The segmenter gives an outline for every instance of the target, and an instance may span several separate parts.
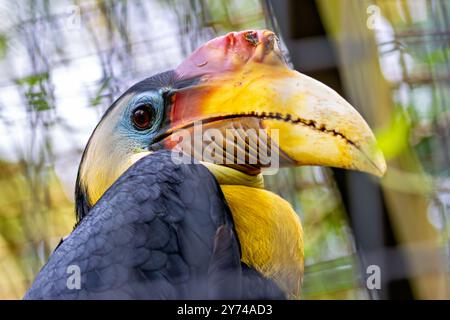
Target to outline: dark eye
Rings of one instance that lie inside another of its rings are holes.
[[[152,124],[153,123],[154,113],[152,106],[149,104],[145,104],[140,106],[133,111],[132,118],[133,123],[137,129],[142,130],[148,129]]]

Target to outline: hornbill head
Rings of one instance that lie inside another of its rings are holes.
[[[271,164],[254,153],[255,146],[272,141],[270,151],[279,156],[279,166],[321,165],[360,170],[380,176],[385,172],[386,166],[383,156],[377,148],[374,136],[366,122],[350,104],[329,87],[309,77],[289,68],[284,60],[273,32],[261,30],[234,32],[211,40],[198,49],[174,70],[159,74],[138,83],[125,92],[108,110],[94,131],[84,152],[78,175],[77,190],[77,207],[78,219],[82,218],[122,173],[140,158],[159,148],[171,149],[195,142],[182,142],[185,132],[194,132],[195,125],[201,123],[204,129],[213,129],[220,133],[230,129],[240,132],[231,140],[224,134],[222,140],[210,139],[217,151],[224,151],[220,155],[208,153],[210,157],[205,156],[194,146],[192,150],[196,158],[204,162],[219,180],[236,176],[254,177]],[[219,162],[218,158],[236,159],[229,150],[242,150],[247,160],[244,164],[233,161]],[[248,129],[255,129],[251,135]],[[261,130],[267,135],[261,137]]]

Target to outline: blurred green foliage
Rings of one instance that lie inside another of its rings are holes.
[[[133,83],[155,73],[174,67],[182,58],[202,43],[217,35],[232,31],[253,28],[274,28],[272,12],[266,1],[212,0],[129,1],[97,0],[53,2],[43,0],[4,3],[6,17],[0,27],[0,134],[3,140],[0,148],[0,298],[19,298],[60,239],[72,230],[74,219],[72,194],[78,162],[85,144],[102,113],[117,96]],[[394,159],[412,146],[427,173],[447,178],[449,168],[447,139],[450,126],[448,72],[450,50],[448,33],[437,40],[422,33],[436,29],[436,21],[408,19],[398,14],[400,1],[377,1],[390,26],[395,28],[394,48],[389,52],[400,52],[399,57],[407,56],[406,62],[398,60],[396,64],[404,67],[400,79],[391,83],[394,108],[390,117],[377,131],[379,143],[387,158]],[[330,169],[316,168],[283,169],[277,176],[266,178],[267,187],[289,201],[300,215],[304,226],[306,262],[303,297],[315,299],[334,298],[369,298],[359,264],[359,258],[340,195]],[[353,21],[339,21],[337,11],[331,22],[337,24]],[[386,54],[380,44],[378,54],[381,61]],[[422,31],[415,35],[409,34],[412,29]],[[381,106],[371,108],[376,114]],[[337,8],[348,9],[343,3]]]

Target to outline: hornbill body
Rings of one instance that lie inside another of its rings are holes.
[[[159,74],[138,83],[125,92],[107,111],[93,133],[83,155],[78,174],[76,194],[78,224],[72,234],[60,244],[41,271],[25,297],[30,299],[45,298],[123,298],[158,299],[199,298],[296,298],[299,294],[303,271],[303,236],[300,220],[290,205],[280,197],[264,189],[262,174],[270,164],[253,152],[254,146],[270,142],[272,153],[278,155],[280,166],[325,165],[361,170],[381,176],[385,170],[385,161],[375,145],[375,138],[362,117],[342,98],[330,88],[287,67],[272,32],[263,30],[232,33],[212,40],[198,49],[174,70]],[[238,134],[231,139],[209,139],[211,144],[222,153],[220,160],[236,158],[234,151],[242,149],[247,159],[254,158],[254,162],[219,161],[215,154],[201,152],[205,142],[197,144],[186,137],[195,136],[197,123],[220,134],[230,129]],[[67,287],[68,267],[76,265],[81,273],[81,287],[75,289]],[[194,164],[179,163],[173,159],[173,151],[181,147],[183,153],[188,150]],[[243,135],[246,129],[264,130],[265,136]]]

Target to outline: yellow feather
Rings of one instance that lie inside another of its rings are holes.
[[[303,234],[301,223],[299,218],[289,203],[274,193],[262,189],[236,185],[221,185],[224,194],[232,213],[235,226],[242,250],[242,261],[259,271],[265,276],[272,279],[292,298],[299,298],[304,265]]]

